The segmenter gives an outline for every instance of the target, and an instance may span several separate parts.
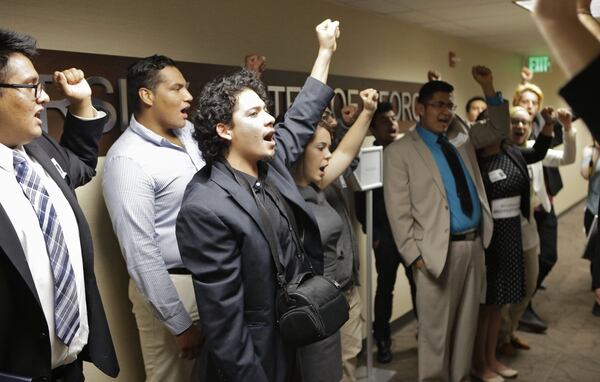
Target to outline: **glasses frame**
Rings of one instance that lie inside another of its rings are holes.
[[[34,89],[34,96],[36,100],[40,98],[42,93],[44,89],[44,84],[43,82],[39,82],[35,84],[18,84],[4,83],[0,83],[0,88],[5,88],[18,89],[22,88],[29,89]]]

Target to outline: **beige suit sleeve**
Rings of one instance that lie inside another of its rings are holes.
[[[414,219],[411,213],[411,200],[409,182],[409,175],[407,165],[401,156],[401,147],[396,142],[387,147],[384,151],[384,195],[386,210],[396,246],[406,264],[412,264],[421,255],[413,236]]]
[[[498,142],[509,137],[510,127],[511,128],[508,102],[505,100],[502,105],[496,106],[488,105],[488,112],[489,118],[482,121],[478,121],[472,124],[469,130],[470,139],[476,150]]]

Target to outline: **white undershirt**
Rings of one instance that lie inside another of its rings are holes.
[[[42,183],[46,189],[55,208],[64,236],[75,278],[80,316],[80,326],[71,343],[68,347],[61,342],[56,335],[54,324],[54,285],[52,272],[45,242],[36,214],[29,200],[25,195],[15,177],[13,165],[13,150],[0,143],[0,200],[0,204],[6,212],[19,239],[32,275],[48,326],[52,357],[51,362],[51,369],[74,362],[82,349],[87,344],[89,331],[85,293],[81,247],[77,221],[71,206],[58,186],[37,161],[27,155],[22,146],[16,148],[27,160],[40,177]]]

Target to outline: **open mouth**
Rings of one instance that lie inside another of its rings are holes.
[[[523,131],[515,130],[517,131],[513,131],[513,135],[517,137],[523,137],[525,135]]]
[[[273,131],[271,131],[266,134],[265,134],[263,139],[266,141],[270,142],[274,142],[274,136],[275,132]]]
[[[187,106],[181,109],[180,111],[184,119],[187,119],[188,117],[188,112],[190,108],[190,105],[187,105]]]
[[[39,110],[34,114],[34,117],[40,121],[41,124],[41,114],[43,110],[43,108]]]

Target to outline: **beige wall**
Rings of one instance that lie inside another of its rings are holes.
[[[511,99],[523,58],[518,55],[484,47],[459,39],[401,24],[386,18],[314,0],[296,1],[267,0],[249,1],[153,1],[143,0],[90,2],[69,0],[42,1],[3,0],[0,4],[0,25],[33,35],[38,39],[41,47],[49,49],[132,56],[145,56],[155,53],[166,54],[178,60],[219,64],[238,65],[246,54],[255,52],[268,56],[268,68],[309,72],[317,47],[313,27],[325,17],[341,20],[342,34],[331,70],[333,74],[403,81],[424,82],[428,68],[434,68],[442,72],[444,79],[456,85],[456,99],[461,107],[470,96],[481,93],[470,74],[471,64],[489,65],[494,71],[497,88]],[[137,337],[126,294],[127,277],[101,196],[98,179],[80,191],[81,200],[92,227],[96,249],[96,270],[122,368],[121,381],[139,381],[143,373],[137,348]],[[563,171],[566,186],[556,202],[557,210],[563,210],[585,195],[585,185],[570,166]],[[399,317],[411,308],[405,275],[400,271],[397,285],[393,318]],[[535,77],[546,92],[548,101],[554,104],[560,103],[555,93],[563,80],[562,75],[556,70],[552,73]],[[448,66],[448,50],[454,51],[461,60],[456,69]],[[88,381],[99,381],[107,379],[88,369]],[[361,248],[364,248],[364,238],[361,234]],[[363,286],[365,265],[363,258]],[[580,140],[589,139],[582,134]]]

